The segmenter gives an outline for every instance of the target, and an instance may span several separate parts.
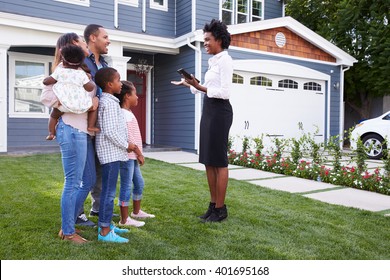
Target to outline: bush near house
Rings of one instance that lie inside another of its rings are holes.
[[[264,151],[263,136],[252,139],[245,137],[242,142],[243,147],[241,152],[237,152],[232,149],[230,144],[228,155],[229,163],[235,165],[258,169],[265,171],[319,181],[327,183],[371,191],[387,195],[390,195],[390,161],[389,157],[383,158],[384,166],[382,171],[377,168],[372,171],[368,170],[365,161],[366,158],[365,149],[361,141],[358,141],[357,149],[348,153],[342,152],[340,148],[340,142],[339,137],[332,137],[325,145],[316,143],[310,134],[305,134],[299,139],[280,139],[276,138],[272,140],[273,146]],[[232,144],[235,140],[231,137],[229,143]],[[384,153],[388,155],[388,149]]]

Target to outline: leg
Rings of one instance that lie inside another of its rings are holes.
[[[88,131],[95,132],[100,132],[100,130],[97,126],[96,128],[96,124],[98,112],[97,110],[93,111],[89,111],[88,114]]]
[[[211,196],[211,202],[208,210],[204,216],[210,215],[206,218],[202,217],[206,220],[204,221],[213,222],[218,222],[224,220],[227,216],[227,211],[225,203],[226,192],[227,188],[228,180],[228,167],[216,167],[206,166],[207,174]],[[215,203],[213,206],[213,201]]]
[[[83,206],[88,194],[96,182],[95,156],[95,151],[93,143],[91,136],[87,135],[87,158],[83,173],[83,180],[79,190],[77,199],[76,204],[76,224],[84,226],[96,226],[92,221],[88,220],[83,212],[84,211]],[[82,215],[79,214],[82,213]]]
[[[125,224],[129,215],[128,214],[129,203],[131,194],[131,179],[133,175],[132,168],[133,165],[132,160],[129,160],[125,162],[121,162],[120,169],[120,188],[119,195],[118,204],[120,207],[120,216],[121,224]]]
[[[61,151],[63,168],[65,177],[64,188],[61,199],[62,233],[62,238],[65,240],[69,240],[78,243],[82,243],[86,241],[76,234],[75,229],[75,215],[77,194],[82,181],[82,177],[83,169],[78,167],[85,165],[86,159],[87,147],[86,134],[65,124],[60,119],[58,130],[57,142],[59,143]]]
[[[58,121],[59,117],[64,113],[60,111],[56,108],[53,108],[49,118],[48,126],[49,134],[46,138],[46,140],[51,140],[55,139],[56,132],[56,128]]]
[[[94,187],[92,188],[91,193],[91,199],[92,203],[91,214],[94,213],[99,213],[100,203],[100,198],[102,190],[102,172],[100,164],[97,156],[95,152],[95,157],[96,177],[96,183]]]

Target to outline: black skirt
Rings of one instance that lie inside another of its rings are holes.
[[[199,162],[207,166],[220,167],[228,167],[228,157],[227,153],[228,145],[229,131],[232,124],[233,116],[233,111],[229,100],[214,98],[210,98],[206,95],[204,95],[203,104],[203,109],[200,126],[200,139],[199,158]]]

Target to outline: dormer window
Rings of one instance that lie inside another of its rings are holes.
[[[263,19],[263,0],[221,0],[221,15],[222,21],[229,25],[232,24],[236,24],[249,22],[258,21]]]

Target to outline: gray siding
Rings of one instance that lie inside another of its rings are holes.
[[[276,18],[284,16],[283,15],[282,10],[283,12],[283,6],[282,2],[284,1],[272,0],[264,0],[264,20],[269,19]]]
[[[153,142],[155,144],[174,146],[192,150],[194,149],[195,125],[195,97],[190,92],[188,88],[175,86],[169,83],[173,80],[179,80],[180,77],[176,70],[182,67],[186,68],[190,73],[194,73],[194,67],[193,63],[195,58],[195,54],[193,50],[188,47],[183,47],[179,55],[175,56],[165,55],[155,55],[154,90],[154,108],[153,125],[154,129]]]
[[[203,29],[204,25],[209,22],[213,19],[219,19],[219,1],[197,0],[196,13],[196,29]]]
[[[179,36],[183,35],[192,31],[191,29],[192,25],[192,9],[191,11],[192,5],[192,0],[179,0],[181,1],[177,1],[176,14],[176,35]]]

